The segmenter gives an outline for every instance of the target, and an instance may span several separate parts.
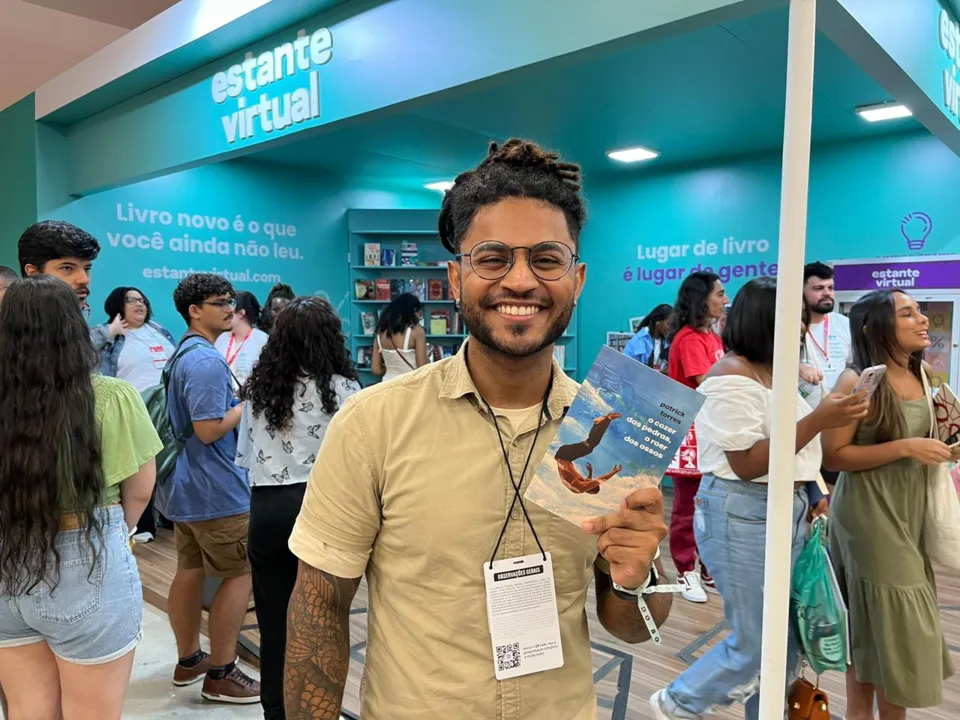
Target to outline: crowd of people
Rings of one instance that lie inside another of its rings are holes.
[[[716,591],[732,632],[650,700],[657,720],[693,720],[739,701],[749,720],[757,719],[762,621],[768,476],[776,281],[750,279],[730,302],[718,276],[698,271],[685,277],[674,305],[659,305],[644,318],[625,353],[706,396],[689,441],[697,448],[693,471],[673,474],[674,501],[668,531],[659,488],[636,489],[617,512],[575,525],[523,500],[521,492],[579,389],[552,358],[587,278],[578,250],[586,215],[577,167],[525,140],[491,147],[481,165],[460,175],[444,197],[439,223],[451,292],[470,335],[456,356],[429,364],[421,302],[403,295],[384,308],[375,329],[373,371],[386,381],[362,390],[337,314],[327,301],[277,285],[263,303],[216,274],[193,273],[178,284],[171,300],[188,329],[180,337],[155,321],[150,299],[137,287],[119,286],[106,296],[104,322],[88,327],[90,279],[100,246],[87,232],[63,222],[38,222],[19,239],[20,274],[0,267],[0,554],[0,686],[11,718],[119,719],[142,629],[142,589],[130,537],[153,538],[152,517],[173,523],[178,560],[167,607],[177,646],[171,681],[180,686],[202,683],[201,696],[212,702],[261,703],[265,718],[339,718],[350,661],[350,609],[361,578],[367,577],[369,614],[362,703],[364,720],[466,717],[593,719],[597,708],[586,609],[591,584],[602,627],[625,643],[645,642],[673,606],[659,547],[666,536],[686,600],[701,603]],[[817,262],[805,268],[804,315],[796,319],[799,366],[793,519],[795,558],[813,514],[830,513],[831,552],[851,615],[853,661],[847,676],[847,720],[900,720],[908,708],[937,705],[952,668],[940,627],[933,572],[921,538],[929,467],[960,458],[960,451],[931,438],[923,352],[930,344],[926,319],[915,300],[899,290],[869,293],[852,307],[849,320],[836,312],[832,268]],[[534,673],[492,649],[484,568],[498,561],[536,561],[553,582],[556,601],[547,641],[563,649],[561,666]],[[255,681],[237,666],[236,645],[253,594],[261,637],[261,678]],[[854,388],[864,368],[882,364],[888,368],[872,398]],[[201,616],[208,583],[217,585],[209,611],[209,652],[201,648]],[[787,656],[792,679],[798,671],[802,645],[792,623]],[[171,448],[176,462],[158,471],[157,457]]]
[[[917,302],[902,291],[872,291],[851,306],[849,318],[836,311],[834,272],[828,265],[817,261],[804,267],[803,317],[798,322],[799,373],[793,526],[793,561],[803,547],[811,519],[830,513],[830,553],[851,618],[852,663],[847,674],[847,720],[868,720],[878,707],[880,720],[902,720],[907,708],[937,706],[942,700],[942,682],[954,671],[940,628],[934,575],[921,538],[930,468],[960,459],[960,450],[931,437],[930,400],[923,351],[930,346],[928,323]],[[675,306],[659,305],[645,318],[624,353],[658,370],[651,351],[654,337],[664,337],[659,357],[667,356],[668,376],[700,392],[707,398],[695,422],[696,472],[672,477],[675,490],[670,526],[670,548],[687,601],[708,602],[706,588],[719,593],[731,633],[651,700],[658,720],[698,718],[734,701],[744,702],[747,720],[757,718],[763,606],[764,558],[776,296],[776,281],[765,277],[747,282],[729,306],[720,278],[710,273],[691,273],[682,283]],[[862,370],[881,365],[888,370],[872,398],[856,388]],[[797,629],[791,620],[787,665],[792,679],[800,673],[801,647]],[[670,318],[669,333],[651,327],[653,318]]]

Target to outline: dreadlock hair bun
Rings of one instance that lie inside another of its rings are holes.
[[[532,141],[514,138],[501,145],[490,143],[487,157],[474,169],[461,174],[455,179],[453,187],[445,193],[439,218],[439,236],[444,247],[453,254],[457,254],[462,239],[480,208],[494,204],[506,198],[531,198],[555,207],[563,212],[574,243],[578,242],[581,230],[586,221],[586,211],[581,192],[581,171],[578,165],[561,161],[558,153],[545,150]]]

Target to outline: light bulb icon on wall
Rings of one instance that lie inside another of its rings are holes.
[[[912,212],[905,216],[901,223],[901,233],[905,239],[909,250],[914,251],[919,251],[924,249],[925,243],[933,227],[933,223],[931,218],[927,213],[921,212]]]

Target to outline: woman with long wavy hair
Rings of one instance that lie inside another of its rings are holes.
[[[359,379],[348,352],[340,320],[330,303],[316,296],[293,299],[277,317],[274,329],[240,394],[245,403],[239,434],[237,463],[248,469],[252,488],[248,547],[261,640],[261,700],[266,720],[284,719],[283,692],[283,670],[286,641],[286,611],[297,575],[298,561],[286,546],[302,503],[308,479],[328,424],[346,399],[360,390]]]
[[[823,435],[824,466],[840,473],[830,512],[831,556],[850,612],[852,662],[846,677],[848,720],[868,720],[877,706],[880,720],[904,720],[908,708],[936,707],[943,701],[943,682],[955,671],[942,630],[934,570],[924,540],[929,486],[940,463],[960,460],[960,448],[951,447],[932,436],[928,370],[922,356],[931,345],[928,321],[916,300],[901,290],[878,290],[865,295],[852,306],[849,317],[854,361],[838,379],[835,393],[851,393],[866,368],[884,364],[887,369],[870,398],[869,415]]]
[[[73,291],[61,281],[47,275],[15,281],[9,288],[0,307],[0,501],[0,684],[5,689],[11,718],[28,717],[111,720],[119,719],[142,626],[142,595],[138,570],[128,541],[128,527],[137,521],[151,496],[155,475],[154,459],[161,445],[139,393],[127,382],[94,374],[99,360]]]

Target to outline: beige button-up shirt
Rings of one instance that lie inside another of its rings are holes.
[[[463,352],[349,398],[331,423],[311,475],[304,502],[288,545],[303,562],[336,576],[354,578],[366,572],[369,592],[368,642],[362,696],[363,720],[534,720],[593,720],[597,714],[585,603],[597,555],[596,537],[531,503],[526,506],[542,545],[552,554],[564,661],[562,668],[500,682],[496,681],[486,610],[483,564],[489,561],[514,495],[494,424],[470,376]],[[579,387],[555,363],[554,383],[522,491],[535,471]],[[537,553],[539,549],[517,503],[496,556],[500,559]],[[517,430],[499,421],[514,475],[518,481],[537,428],[535,412]]]

